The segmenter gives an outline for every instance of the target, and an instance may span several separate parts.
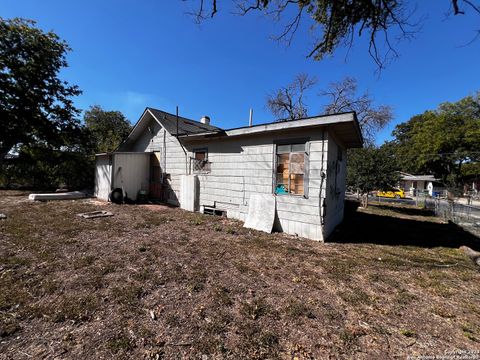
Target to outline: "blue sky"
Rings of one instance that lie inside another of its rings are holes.
[[[470,13],[464,16],[444,16],[449,10],[449,0],[433,0],[417,1],[416,17],[426,16],[423,27],[414,40],[401,42],[396,48],[401,56],[379,74],[366,49],[364,39],[351,49],[347,58],[344,49],[320,63],[306,58],[312,43],[307,26],[301,27],[289,48],[270,39],[282,30],[281,26],[255,13],[243,17],[232,14],[232,0],[220,2],[220,11],[214,19],[197,26],[187,12],[195,6],[195,1],[122,0],[72,1],[42,0],[3,0],[0,6],[0,16],[4,18],[19,17],[34,19],[42,29],[52,30],[69,43],[73,50],[68,56],[69,68],[62,72],[61,77],[83,89],[83,94],[76,99],[76,105],[83,110],[96,103],[109,110],[121,110],[134,124],[145,107],[149,106],[172,112],[179,106],[181,115],[195,119],[208,114],[214,125],[226,128],[248,125],[249,107],[254,108],[254,123],[268,122],[274,119],[265,107],[265,97],[271,91],[290,82],[297,73],[304,72],[319,78],[318,90],[312,92],[307,98],[310,116],[321,113],[324,100],[315,95],[322,88],[349,75],[357,78],[361,91],[368,90],[378,104],[392,105],[396,119],[378,135],[378,144],[389,138],[394,125],[445,101],[455,101],[480,89],[480,39],[468,46],[462,46],[470,41],[480,27],[480,16]]]

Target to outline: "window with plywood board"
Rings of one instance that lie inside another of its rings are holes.
[[[293,143],[291,144],[276,144],[276,173],[275,194],[282,195],[286,195],[286,194],[307,196],[306,187],[307,169],[306,164],[308,164],[307,143]]]

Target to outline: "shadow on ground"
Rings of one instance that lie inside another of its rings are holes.
[[[385,205],[375,206],[380,211],[387,210],[402,214],[417,216],[417,219],[409,219],[386,215],[368,213],[359,211],[357,202],[346,201],[344,221],[338,227],[327,242],[348,243],[370,243],[384,245],[402,245],[424,247],[428,248],[439,247],[457,248],[464,245],[476,250],[480,250],[480,239],[453,223],[436,223],[430,218],[431,214],[420,209],[404,208],[395,208]],[[425,221],[421,217],[425,215]]]

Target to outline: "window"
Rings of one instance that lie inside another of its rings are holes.
[[[193,151],[194,155],[191,159],[191,168],[193,172],[194,173],[209,172],[210,170],[210,164],[208,161],[208,149],[204,148],[202,149],[198,149]]]
[[[277,145],[276,150],[276,175],[275,194],[281,195],[282,194],[306,195],[306,168],[305,164],[308,163],[308,157],[306,151],[306,143],[300,143],[298,144],[287,144]]]

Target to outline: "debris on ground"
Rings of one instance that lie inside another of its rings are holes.
[[[106,217],[113,216],[113,213],[106,211],[102,210],[100,211],[94,211],[90,212],[82,213],[77,214],[77,216],[87,219],[91,219],[101,217]]]
[[[2,213],[0,213],[0,220],[7,219],[7,215]]]
[[[475,251],[470,248],[466,246],[461,246],[460,249],[461,250],[477,265],[480,266],[480,252]]]
[[[0,211],[8,215],[8,220],[0,222],[0,360],[36,358],[79,359],[201,359],[203,354],[210,359],[389,359],[428,356],[441,356],[456,349],[478,349],[480,342],[480,272],[458,248],[463,245],[480,252],[480,240],[457,226],[433,217],[414,207],[372,206],[365,210],[358,210],[347,203],[344,223],[326,244],[279,233],[268,234],[245,228],[239,221],[184,211],[178,208],[159,205],[118,206],[103,201],[101,206],[89,199],[58,202],[28,202],[26,192],[0,191]],[[76,214],[109,209],[115,216],[85,222]],[[431,264],[459,264],[446,269]]]
[[[30,194],[29,196],[29,200],[38,201],[60,200],[72,200],[85,198],[88,196],[83,192],[78,191],[74,191],[72,192],[53,193],[35,194]]]

